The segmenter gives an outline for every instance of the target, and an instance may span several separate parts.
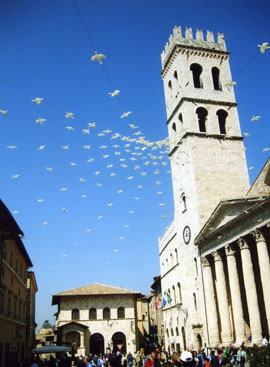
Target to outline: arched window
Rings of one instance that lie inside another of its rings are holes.
[[[167,337],[169,337],[169,330],[167,328],[166,331]]]
[[[226,119],[228,115],[228,113],[224,110],[218,110],[216,114],[217,114],[218,118],[220,134],[224,134],[225,136],[226,132]]]
[[[194,292],[193,294],[194,308],[196,312],[197,310],[197,306],[196,295]]]
[[[170,306],[172,301],[171,295],[171,292],[169,288],[168,287],[167,296],[167,301]]]
[[[170,256],[171,266],[173,266],[173,256],[171,252]]]
[[[176,124],[174,122],[172,125],[172,129],[176,132]]]
[[[176,301],[176,294],[175,287],[173,284],[172,288],[173,290],[174,304],[178,303]]]
[[[182,203],[182,212],[186,211],[187,209],[186,196],[184,193],[181,195]]]
[[[178,79],[178,74],[176,70],[174,72],[174,77],[177,81]]]
[[[176,336],[179,336],[179,330],[177,326],[176,329]]]
[[[187,349],[186,346],[186,338],[185,329],[183,326],[181,330],[182,331],[183,345],[183,349],[186,350]]]
[[[182,113],[179,113],[178,118],[181,123],[183,123],[183,118]]]
[[[171,328],[171,336],[174,336],[173,328]]]
[[[172,89],[172,84],[171,80],[169,80],[168,85],[169,89]]]
[[[79,309],[75,308],[73,309],[72,310],[72,320],[79,320]]]
[[[182,303],[182,299],[181,286],[179,282],[178,283],[177,285],[178,289],[179,303]]]
[[[221,90],[221,84],[220,86],[219,76],[220,72],[218,68],[217,67],[213,67],[212,69],[212,73],[213,85],[215,90]]]
[[[2,256],[5,261],[7,257],[7,245],[5,241],[3,241],[2,244]]]
[[[197,107],[196,113],[198,116],[199,131],[202,132],[206,132],[206,118],[208,114],[207,110],[205,108],[201,107],[199,107],[198,109]]]
[[[193,64],[190,66],[190,70],[192,71],[194,87],[197,88],[203,88],[202,82],[200,76],[202,72],[202,68],[201,65],[197,64]]]
[[[89,311],[89,320],[96,320],[97,318],[97,312],[95,308],[91,308]]]
[[[176,248],[175,251],[176,263],[178,263],[178,252]]]
[[[110,308],[104,308],[103,311],[103,319],[109,320],[110,318]]]
[[[118,319],[124,319],[125,317],[125,311],[124,307],[119,307],[117,311],[117,315]]]
[[[198,269],[197,260],[195,256],[194,260],[196,275],[197,277],[198,275]]]

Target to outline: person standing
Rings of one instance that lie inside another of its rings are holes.
[[[127,356],[127,359],[128,367],[133,367],[133,357],[131,353],[129,352]]]
[[[136,355],[136,367],[141,367],[142,363],[142,359],[140,351],[138,351]]]
[[[155,362],[156,354],[155,352],[152,352],[148,359],[147,359],[145,363],[145,367],[154,367]]]
[[[246,360],[247,362],[247,355],[245,351],[242,347],[240,347],[237,353],[237,361],[240,366],[240,367],[244,367],[245,365]]]

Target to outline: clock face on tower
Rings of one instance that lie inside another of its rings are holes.
[[[191,231],[189,227],[190,226],[185,226],[184,230],[183,231],[183,237],[185,244],[188,244],[190,242],[191,236]]]

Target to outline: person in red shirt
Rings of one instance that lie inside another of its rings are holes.
[[[156,353],[154,352],[152,352],[150,356],[151,357],[147,359],[145,363],[145,367],[154,367],[155,360],[156,356]]]

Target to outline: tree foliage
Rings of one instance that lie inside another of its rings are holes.
[[[256,346],[248,348],[247,349],[246,351],[248,356],[248,359],[250,363],[250,367],[270,367],[270,345],[266,346],[268,347],[260,347]]]
[[[42,325],[41,328],[45,329],[49,329],[49,328],[53,329],[54,328],[53,325],[48,321],[50,320],[45,320]]]

